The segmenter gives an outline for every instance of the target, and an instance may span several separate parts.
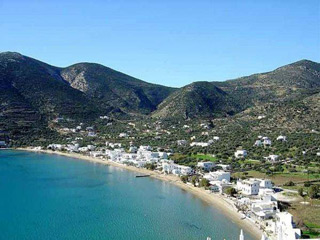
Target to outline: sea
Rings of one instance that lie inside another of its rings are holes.
[[[0,240],[11,240],[97,240],[114,239],[139,240],[143,239],[158,240],[162,239],[175,240],[206,240],[208,236],[213,240],[239,240],[240,227],[219,209],[206,203],[192,194],[168,182],[163,181],[148,177],[140,178],[135,177],[138,173],[115,167],[57,155],[13,150],[0,150]],[[250,240],[254,239],[249,233],[244,231],[245,239]]]

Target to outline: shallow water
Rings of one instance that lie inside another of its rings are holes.
[[[200,240],[210,236],[214,240],[235,240],[239,238],[240,228],[217,209],[213,208],[191,194],[169,183],[151,178],[135,178],[136,173],[118,168],[70,158],[62,156],[11,150],[0,150],[0,239],[10,240],[63,239],[77,240],[92,239],[177,239]],[[245,232],[246,240],[253,240],[250,236]]]

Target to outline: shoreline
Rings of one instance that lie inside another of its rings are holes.
[[[263,232],[253,222],[248,219],[242,219],[242,216],[226,198],[222,196],[217,194],[213,194],[208,192],[204,189],[196,187],[183,183],[180,178],[174,175],[165,175],[154,171],[121,164],[105,159],[104,160],[76,153],[68,153],[56,151],[46,150],[37,150],[30,148],[18,148],[10,150],[16,150],[33,152],[38,153],[53,154],[73,158],[116,167],[130,171],[143,174],[148,175],[153,178],[171,183],[180,188],[187,191],[197,197],[211,206],[217,209],[224,215],[239,226],[245,230],[250,233],[251,237],[258,240],[261,239]]]

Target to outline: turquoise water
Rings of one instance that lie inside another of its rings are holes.
[[[61,156],[20,151],[2,150],[0,154],[0,239],[9,240],[33,240],[68,239],[72,240],[103,239],[171,239],[206,240],[206,236],[211,236],[213,240],[237,240],[240,230],[238,226],[225,217],[220,211],[209,206],[193,195],[169,183],[150,178],[135,178],[136,173],[109,166],[102,165]],[[246,240],[253,240],[246,233]]]

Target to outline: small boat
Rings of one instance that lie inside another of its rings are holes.
[[[147,175],[137,175],[136,178],[147,177],[151,176],[149,175],[151,174]]]

